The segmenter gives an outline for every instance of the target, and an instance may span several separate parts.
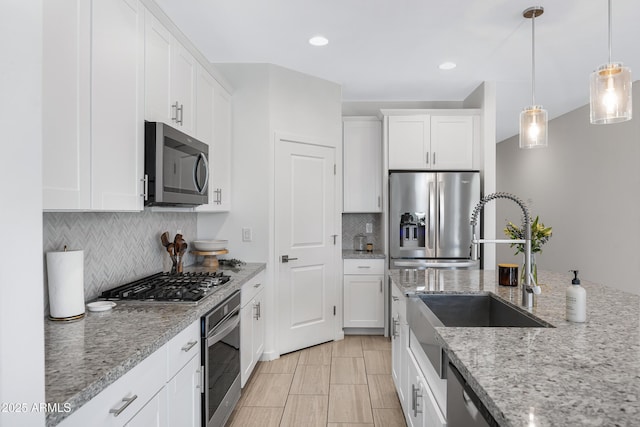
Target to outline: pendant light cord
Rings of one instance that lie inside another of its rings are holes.
[[[608,47],[609,53],[609,64],[613,63],[612,62],[612,15],[611,11],[612,7],[612,0],[608,0],[608,35],[609,43]]]
[[[531,20],[532,18],[532,106],[536,106],[535,101],[535,24],[536,12],[534,11]]]

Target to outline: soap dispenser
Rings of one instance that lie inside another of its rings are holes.
[[[566,290],[566,317],[568,321],[575,322],[586,322],[586,291],[580,284],[580,280],[578,277],[578,270],[571,270],[569,271],[575,274],[570,286]]]

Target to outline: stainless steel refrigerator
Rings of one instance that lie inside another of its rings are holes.
[[[470,219],[473,209],[480,199],[480,177],[477,171],[463,172],[390,172],[389,177],[389,228],[390,262],[392,268],[478,268],[479,262],[470,261],[471,232]]]

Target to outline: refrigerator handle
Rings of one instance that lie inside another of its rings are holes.
[[[445,228],[443,222],[444,214],[443,216],[444,204],[444,196],[445,182],[443,181],[439,181],[437,189],[438,198],[437,211],[437,237],[436,235],[437,243],[436,242],[438,249],[440,245],[440,240],[441,234]]]
[[[429,250],[434,248],[436,217],[436,206],[435,208],[436,198],[434,184],[434,182],[429,182],[428,187],[428,199],[429,203],[428,224],[427,239],[426,246]]]

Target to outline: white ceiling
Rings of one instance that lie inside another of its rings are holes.
[[[483,81],[495,81],[497,89],[497,140],[501,141],[518,133],[518,116],[521,109],[531,104],[531,21],[522,17],[522,11],[531,6],[543,6],[546,12],[536,20],[536,103],[543,105],[552,119],[589,102],[589,73],[608,61],[607,0],[543,0],[533,3],[527,0],[167,0],[155,1],[211,62],[262,62],[275,64],[342,84],[344,101],[462,101]],[[640,0],[613,0],[613,59],[631,67],[633,79],[640,79]],[[307,40],[317,33],[330,39],[326,47],[311,47]],[[457,68],[447,72],[437,69],[444,60],[457,63]]]

